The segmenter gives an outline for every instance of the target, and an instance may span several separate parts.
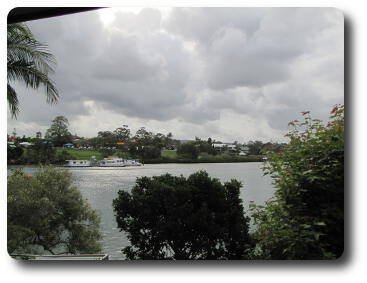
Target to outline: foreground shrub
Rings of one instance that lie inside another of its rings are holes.
[[[99,230],[99,217],[97,214],[82,197],[78,189],[71,185],[72,181],[72,177],[70,173],[64,170],[53,168],[45,168],[38,171],[33,177],[20,170],[16,170],[8,179],[7,215],[8,235],[8,250],[9,254],[15,253],[52,254],[59,254],[68,253],[72,254],[95,253],[100,252],[100,246],[99,241],[101,237]]]
[[[119,191],[118,196],[113,202],[117,222],[120,229],[127,232],[131,245],[123,249],[124,254],[130,259],[242,259],[247,257],[247,251],[249,247],[248,224],[249,219],[244,216],[242,202],[239,196],[240,182],[233,180],[222,185],[217,179],[210,178],[206,172],[200,171],[186,178],[182,176],[178,177],[168,174],[150,178],[146,177],[138,178],[135,186],[130,193],[123,191]]]
[[[343,253],[344,243],[344,106],[334,107],[331,113],[330,122],[324,126],[320,120],[312,119],[308,112],[304,112],[304,122],[294,121],[289,124],[295,128],[288,135],[292,141],[285,147],[284,152],[269,154],[270,161],[264,169],[266,173],[272,176],[276,189],[275,198],[264,207],[253,207],[255,224],[257,228],[255,237],[258,242],[254,254],[256,258],[275,259],[324,259],[337,258]]]

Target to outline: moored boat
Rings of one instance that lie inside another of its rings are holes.
[[[141,163],[135,160],[133,160],[127,159],[129,160],[119,158],[111,157],[109,157],[97,162],[97,166],[102,167],[117,167],[136,166],[141,166]]]
[[[91,167],[91,161],[87,160],[66,160],[66,164],[65,162],[64,167]]]

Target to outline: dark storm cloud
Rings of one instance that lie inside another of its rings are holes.
[[[148,78],[159,79],[159,75],[163,70],[165,62],[164,58],[156,54],[151,54],[139,46],[138,38],[131,36],[125,36],[118,34],[113,34],[110,38],[104,52],[99,57],[94,63],[96,67],[94,71],[94,76],[103,79],[111,79],[125,81],[136,80],[134,81],[144,80]]]
[[[245,9],[233,8],[222,9],[218,8],[205,8],[203,9],[177,9],[173,12],[172,19],[168,24],[168,29],[179,34],[185,39],[192,40],[198,45],[204,59],[208,84],[213,89],[224,89],[241,86],[262,86],[288,79],[290,63],[296,58],[304,54],[309,46],[309,41],[329,25],[324,9],[312,9],[304,8],[300,9],[282,8],[269,9],[249,8]]]

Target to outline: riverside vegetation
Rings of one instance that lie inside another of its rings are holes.
[[[290,141],[281,152],[268,152],[269,160],[264,165],[264,173],[272,176],[276,190],[275,196],[263,206],[252,205],[252,215],[245,215],[239,193],[240,183],[235,180],[222,184],[216,179],[211,177],[205,172],[198,172],[186,178],[168,175],[138,178],[131,193],[120,191],[113,203],[118,227],[127,233],[131,245],[122,250],[128,259],[291,259],[334,259],[342,256],[344,244],[344,106],[337,106],[332,110],[329,123],[325,125],[319,120],[311,118],[308,112],[303,113],[303,121],[292,121],[289,125],[295,128],[288,134]],[[47,240],[52,240],[44,249],[50,251],[49,246],[62,244],[66,253],[98,252],[98,218],[71,185],[70,176],[61,169],[47,169],[47,171],[29,179],[23,172],[17,172],[8,178],[8,236],[8,251],[32,250]],[[254,223],[254,231],[249,231],[249,220]],[[47,219],[43,221],[42,215],[47,215]],[[72,239],[70,244],[64,239]],[[75,236],[70,238],[65,235]]]
[[[253,141],[243,144],[234,141],[234,148],[228,148],[228,146],[212,140],[210,137],[206,141],[196,137],[190,141],[182,141],[174,139],[171,132],[166,135],[149,131],[143,127],[136,131],[136,135],[132,135],[128,126],[124,125],[114,131],[99,131],[97,137],[86,139],[71,134],[68,128],[69,122],[67,118],[63,116],[58,116],[51,122],[51,126],[47,131],[45,137],[41,139],[41,134],[39,131],[36,138],[24,137],[17,137],[15,132],[12,137],[8,136],[8,141],[12,140],[14,144],[8,146],[8,164],[16,164],[20,165],[29,164],[63,164],[65,160],[72,159],[90,159],[93,155],[98,160],[111,155],[115,155],[122,158],[138,159],[145,163],[203,163],[226,162],[261,162],[264,156],[264,151],[271,150],[278,152],[283,150],[284,144],[268,142],[264,143],[260,141]],[[77,146],[74,148],[68,148],[62,146],[71,142]],[[19,147],[20,142],[28,142],[32,145],[25,147]],[[218,144],[224,145],[220,148],[214,148]],[[238,154],[242,152],[243,156]],[[246,154],[242,151],[246,150]]]

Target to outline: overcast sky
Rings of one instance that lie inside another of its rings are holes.
[[[20,99],[20,115],[16,121],[8,117],[8,134],[16,128],[18,135],[34,136],[37,131],[45,133],[54,117],[62,115],[68,118],[71,132],[84,137],[96,136],[98,131],[115,129],[123,125],[129,125],[133,132],[142,126],[153,132],[172,133],[177,139],[210,138],[224,142],[258,140],[287,141],[284,137],[289,121],[300,118],[300,111],[311,111],[314,117],[326,120],[333,105],[344,103],[344,25],[342,12],[331,8],[167,8],[124,9],[120,8],[95,11],[29,22],[29,26],[38,40],[48,44],[57,61],[56,72],[53,78],[60,93],[59,103],[52,106],[46,104],[43,89],[35,92],[24,89],[21,85],[14,84]]]

